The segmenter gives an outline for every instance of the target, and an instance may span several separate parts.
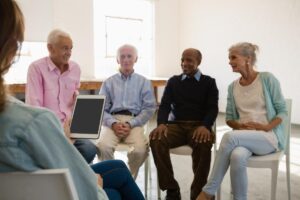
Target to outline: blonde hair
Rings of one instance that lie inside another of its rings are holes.
[[[231,46],[228,51],[231,52],[235,51],[239,53],[237,54],[247,57],[249,57],[251,61],[250,62],[250,63],[252,66],[255,65],[255,64],[257,60],[257,54],[259,50],[259,47],[257,45],[247,42],[240,42],[242,43],[238,43]]]
[[[0,0],[0,17],[1,21],[0,26],[0,112],[4,111],[6,99],[6,93],[4,84],[4,80],[3,76],[9,69],[15,56],[17,51],[24,39],[24,18],[22,13],[20,9],[15,0]]]

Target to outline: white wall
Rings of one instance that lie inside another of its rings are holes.
[[[53,26],[53,5],[52,1],[48,0],[47,1],[33,0],[17,0],[25,17],[25,40],[30,41],[45,41],[49,32]]]
[[[93,0],[19,0],[18,1],[25,17],[25,40],[32,41],[46,41],[49,32],[55,28],[59,28],[70,33],[73,41],[73,51],[71,59],[79,63],[81,67],[83,77],[93,77],[94,73],[94,54],[93,21]]]
[[[180,52],[178,47],[179,43],[179,22],[178,24],[179,19],[178,12],[179,14],[178,0],[155,0],[155,32],[154,36],[155,42],[155,76],[166,77],[170,77],[170,76],[181,72],[180,63]]]
[[[258,59],[257,67],[259,71],[270,71],[280,80],[283,92],[286,98],[293,98],[293,105],[292,122],[300,124],[300,93],[297,86],[300,75],[300,61],[299,57],[300,53],[300,1],[296,0],[241,0],[230,0],[226,1],[214,0],[179,0],[179,50],[189,47],[195,47],[200,49],[203,54],[203,61],[200,67],[203,72],[216,78],[220,93],[220,110],[224,111],[226,104],[227,88],[228,84],[239,76],[232,73],[227,59],[228,55],[227,49],[233,44],[242,41],[247,41],[255,43],[260,46],[261,50]]]
[[[203,72],[216,78],[220,93],[220,110],[224,112],[228,84],[239,76],[232,73],[227,58],[227,50],[230,45],[242,41],[248,41],[258,44],[261,50],[258,60],[258,70],[272,72],[281,82],[284,95],[293,99],[293,105],[292,122],[300,124],[300,92],[296,88],[300,74],[300,36],[300,0],[209,0],[155,0],[155,25],[155,76],[169,77],[180,72],[180,55],[185,48],[192,47],[199,48],[203,54],[203,60],[200,67]],[[83,76],[88,77],[93,76],[94,68],[93,15],[93,0],[43,0],[44,5],[38,0],[18,0],[24,10],[26,21],[26,35],[38,38],[37,34],[44,34],[57,27],[68,30],[73,37],[74,47],[72,59],[78,62],[82,67]],[[40,12],[43,8],[46,12]]]
[[[73,48],[72,59],[76,61],[80,64],[82,71],[82,77],[94,77],[94,46],[93,11],[93,0],[52,0],[54,3],[54,27],[61,28],[67,30],[71,34],[73,41]]]

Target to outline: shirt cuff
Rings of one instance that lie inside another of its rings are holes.
[[[109,119],[106,124],[108,127],[112,128],[112,124],[116,122],[118,122],[118,120],[114,119]]]

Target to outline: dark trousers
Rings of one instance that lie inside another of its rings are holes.
[[[155,164],[157,168],[160,189],[164,190],[175,189],[179,189],[179,185],[175,179],[172,165],[170,157],[169,149],[177,147],[184,145],[189,145],[193,149],[192,156],[192,166],[194,177],[191,187],[191,200],[195,199],[201,191],[203,186],[206,184],[209,172],[211,159],[211,152],[212,142],[201,143],[197,143],[192,139],[193,133],[198,126],[200,125],[199,122],[188,122],[190,123],[170,124],[168,125],[168,129],[167,138],[163,136],[160,140],[151,140],[150,143],[151,148]]]
[[[93,160],[97,152],[97,149],[94,143],[87,139],[77,139],[76,141],[75,139],[74,145],[76,148],[84,158],[85,159],[87,163],[91,163]]]
[[[110,200],[143,200],[145,199],[142,193],[133,178],[129,170],[123,161],[117,160],[107,160],[91,165],[91,167],[95,173],[101,175],[103,180],[103,188]]]

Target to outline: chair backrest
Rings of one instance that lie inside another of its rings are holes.
[[[284,134],[285,132],[287,139],[286,137],[285,153],[285,154],[289,154],[290,144],[290,140],[291,124],[291,114],[292,104],[292,100],[290,99],[286,99],[286,106],[288,114],[288,115],[283,124],[284,126]]]
[[[45,170],[41,170],[34,172],[18,172],[0,173],[0,199],[3,200],[61,200],[77,200],[79,199],[71,176],[68,169],[49,169]]]

